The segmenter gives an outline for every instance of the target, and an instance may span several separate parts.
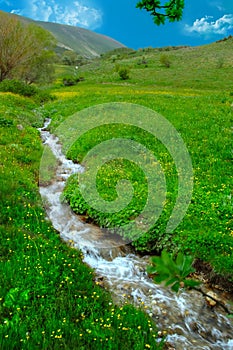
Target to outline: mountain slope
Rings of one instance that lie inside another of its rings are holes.
[[[105,36],[83,28],[72,26],[49,22],[37,21],[22,16],[10,14],[13,16],[16,16],[20,20],[27,23],[33,23],[42,27],[52,33],[52,35],[56,38],[58,46],[62,48],[72,50],[79,54],[83,56],[90,57],[98,56],[101,54],[111,50],[125,46],[119,42],[107,36]]]
[[[124,45],[118,42],[111,38],[91,31],[83,28],[66,25],[56,24],[58,23],[44,22],[36,21],[36,23],[46,29],[52,33],[57,40],[59,46],[63,46],[69,48],[82,55],[90,57],[93,56],[98,56],[103,53],[120,47],[124,47]]]

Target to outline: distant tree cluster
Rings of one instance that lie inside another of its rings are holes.
[[[137,3],[136,7],[140,9],[144,9],[150,13],[153,17],[153,20],[156,25],[164,24],[166,19],[167,19],[171,22],[177,21],[181,20],[183,12],[184,6],[184,0],[171,0],[167,1],[155,0],[142,0]]]
[[[9,15],[1,11],[0,12],[0,81],[14,78],[23,80],[28,83],[39,82],[47,82],[52,79],[53,71],[53,67],[54,53],[53,49],[55,44],[54,37],[47,31],[40,27],[33,24],[26,24],[18,20],[16,16]]]
[[[88,59],[84,57],[83,56],[78,54],[74,51],[70,50],[65,50],[61,57],[61,61],[64,65],[75,66],[81,66],[87,63],[88,61]]]

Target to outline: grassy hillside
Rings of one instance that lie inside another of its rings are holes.
[[[94,272],[82,262],[83,257],[81,253],[63,243],[56,232],[46,218],[38,190],[38,180],[40,160],[42,153],[41,139],[36,128],[43,125],[43,108],[34,100],[10,93],[0,93],[0,135],[1,143],[0,152],[1,156],[0,173],[1,190],[0,195],[0,282],[1,286],[0,295],[0,349],[5,350],[26,349],[30,350],[41,349],[126,349],[131,348],[141,350],[147,346],[153,349],[161,349],[160,345],[155,341],[157,334],[155,327],[147,316],[141,311],[134,309],[131,305],[116,306],[111,299],[110,295],[96,282]]]
[[[51,32],[56,39],[59,47],[64,48],[75,51],[77,53],[83,56],[89,57],[93,57],[98,56],[106,52],[117,48],[124,47],[124,45],[117,41],[107,36],[101,35],[89,30],[78,27],[49,22],[37,21],[21,16],[13,15],[18,17],[17,18],[25,22],[34,23],[38,25]]]
[[[139,250],[150,252],[159,251],[165,247],[172,250],[180,249],[191,253],[205,261],[209,261],[217,272],[224,274],[232,280],[233,256],[232,187],[233,183],[232,172],[232,134],[233,116],[232,105],[233,101],[232,78],[232,56],[233,40],[231,39],[201,47],[173,49],[148,49],[137,51],[118,50],[107,55],[101,59],[96,59],[90,64],[80,68],[80,73],[86,79],[75,87],[65,88],[58,82],[52,90],[59,100],[47,106],[46,109],[53,119],[52,130],[68,117],[77,111],[90,106],[107,102],[129,102],[145,106],[160,113],[169,120],[180,133],[189,151],[193,165],[194,173],[194,189],[192,201],[185,217],[174,233],[170,235],[165,233],[165,225],[168,219],[177,194],[174,190],[175,178],[175,171],[172,159],[162,149],[157,153],[164,166],[168,188],[168,197],[167,208],[154,228],[133,244]],[[99,214],[87,207],[76,188],[77,182],[72,180],[66,190],[66,197],[72,204],[74,211],[85,213],[101,225],[110,225],[125,219],[125,212],[122,217]],[[106,132],[110,139],[122,131],[107,129],[103,132],[99,129],[96,134],[90,134],[81,144],[77,143],[69,152],[69,156],[75,159],[81,156],[98,141],[105,138]],[[116,175],[107,170],[100,185],[101,191],[107,188],[106,181],[113,182]],[[130,71],[130,78],[125,81],[121,80],[117,71],[119,67],[127,67]],[[171,61],[170,68],[164,67],[160,59],[165,53]],[[150,139],[140,140],[148,148],[153,148],[153,143]],[[106,196],[111,199],[111,190],[106,190]],[[61,75],[62,66],[59,70]]]
[[[181,88],[196,89],[232,90],[233,64],[233,59],[232,55],[233,49],[233,38],[229,38],[228,40],[199,47],[170,48],[172,47],[157,49],[148,48],[137,51],[122,49],[117,50],[106,54],[103,60],[97,59],[90,66],[82,68],[81,74],[90,81],[102,83],[106,81],[114,83],[119,83],[119,76],[115,68],[125,67],[130,70],[130,78],[126,84],[138,84],[156,89],[166,87],[177,89]],[[164,56],[170,63],[170,68],[165,67],[161,61]]]
[[[192,161],[194,173],[194,189],[191,203],[185,217],[173,233],[166,233],[164,229],[176,196],[173,184],[177,185],[175,165],[166,148],[156,147],[155,141],[140,132],[126,128],[115,130],[95,130],[71,148],[69,156],[76,160],[77,154],[84,154],[96,141],[101,142],[107,135],[110,139],[123,134],[129,138],[136,139],[153,151],[161,163],[166,177],[168,189],[166,209],[152,229],[144,234],[134,245],[140,252],[159,253],[164,247],[171,251],[184,251],[210,264],[214,272],[220,275],[233,284],[233,204],[232,131],[233,123],[232,54],[233,38],[221,42],[196,48],[127,50],[118,50],[92,61],[88,65],[80,67],[78,71],[85,79],[75,86],[67,87],[62,86],[62,76],[73,73],[73,67],[57,66],[57,81],[47,89],[57,98],[40,106],[36,99],[22,97],[16,94],[0,93],[1,166],[0,170],[1,192],[1,220],[0,231],[1,239],[0,264],[1,274],[0,311],[0,349],[15,349],[129,349],[141,350],[147,348],[156,349],[160,346],[154,340],[157,336],[153,323],[142,312],[127,305],[121,308],[114,305],[108,293],[95,283],[94,273],[82,261],[82,255],[62,242],[47,220],[38,189],[38,176],[42,146],[37,129],[46,117],[52,117],[51,131],[55,132],[58,125],[77,111],[107,102],[128,102],[144,106],[162,114],[176,129],[184,140]],[[77,182],[70,181],[65,193],[74,210],[79,212],[84,209],[89,218],[101,223],[106,219],[101,215],[94,215],[84,204],[78,193]],[[104,179],[100,178],[99,187],[106,190],[106,195],[111,199],[113,189],[105,184],[114,182],[119,176],[109,168],[103,173]],[[121,80],[118,73],[120,66],[130,70],[128,81]],[[165,67],[161,58],[165,53],[170,61],[170,68]],[[139,189],[146,192],[144,181],[139,184]],[[124,170],[129,173],[132,168],[126,164]],[[142,114],[140,118],[143,127],[144,118]]]

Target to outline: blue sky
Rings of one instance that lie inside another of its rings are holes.
[[[0,9],[4,11],[11,12],[38,20],[56,22],[64,24],[75,25],[83,27],[111,37],[121,42],[127,46],[136,49],[146,47],[159,47],[171,45],[201,45],[215,41],[229,35],[233,35],[233,0],[186,0],[186,3],[182,21],[175,23],[169,23],[159,26],[154,25],[152,18],[148,13],[142,10],[136,9],[137,0],[30,0],[0,0]]]

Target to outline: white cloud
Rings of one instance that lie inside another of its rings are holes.
[[[28,4],[22,9],[15,9],[10,12],[31,18],[35,20],[47,21],[64,24],[83,27],[89,29],[93,30],[101,26],[102,22],[102,14],[101,10],[92,7],[84,4],[80,1],[74,1],[69,3],[63,4],[54,0],[44,1],[34,0],[26,3]]]
[[[83,5],[79,2],[75,1],[72,6],[64,6],[64,7],[57,4],[54,7],[54,14],[56,18],[56,22],[67,24],[75,26],[77,25],[80,26],[87,28],[96,28],[101,25],[102,21],[102,14],[100,10]]]
[[[225,15],[215,21],[211,20],[214,18],[211,16],[206,16],[200,19],[196,19],[192,25],[185,25],[185,29],[187,33],[196,33],[196,34],[208,36],[216,34],[223,35],[227,35],[230,30],[233,30],[233,15],[231,14],[225,14]]]

